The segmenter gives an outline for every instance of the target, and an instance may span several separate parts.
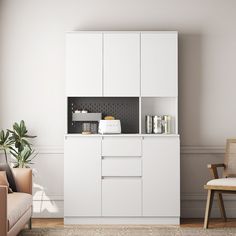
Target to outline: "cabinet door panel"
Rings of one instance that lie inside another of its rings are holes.
[[[179,139],[174,137],[169,138],[167,137],[162,137],[158,138],[154,137],[145,137],[143,141],[143,216],[180,216],[180,170],[179,147]]]
[[[64,174],[64,212],[65,216],[101,216],[101,139],[96,137],[89,138],[71,137],[67,137],[65,141]]]
[[[177,33],[142,33],[141,36],[141,96],[167,96],[171,97],[173,96],[177,96],[178,92],[177,83],[177,75],[178,71],[177,66]]]
[[[68,33],[66,39],[66,90],[67,96],[102,96],[102,33]]]
[[[126,178],[121,177],[116,178],[110,177],[112,178],[104,178],[102,181],[102,216],[141,216],[141,178],[134,178],[130,177]]]
[[[104,96],[139,96],[140,92],[140,33],[105,33],[104,36]]]

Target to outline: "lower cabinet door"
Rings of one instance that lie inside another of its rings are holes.
[[[141,177],[106,177],[102,179],[102,216],[121,216],[119,217],[126,216],[126,217],[133,216],[141,216]]]
[[[64,213],[65,217],[99,216],[101,216],[101,138],[97,137],[67,137],[65,141],[64,171]]]
[[[179,146],[179,137],[144,137],[143,144],[143,216],[169,216],[176,217],[180,216],[180,169]]]

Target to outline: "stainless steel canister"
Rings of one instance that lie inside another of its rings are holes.
[[[154,116],[153,117],[153,133],[157,134],[161,134],[162,132],[162,116],[156,116],[158,115]]]
[[[98,124],[96,123],[91,123],[91,133],[93,134],[97,134],[98,132]]]
[[[153,129],[152,130],[153,126],[153,120],[151,115],[146,115],[145,118],[145,124],[146,132],[147,134],[151,134]]]
[[[82,123],[82,132],[91,132],[91,123]]]
[[[168,134],[172,133],[171,132],[171,116],[169,115],[164,115],[163,118],[163,133]]]

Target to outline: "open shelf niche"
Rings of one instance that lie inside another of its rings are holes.
[[[113,116],[121,121],[121,125],[122,133],[127,134],[139,134],[139,113],[140,115],[139,106],[139,97],[68,97],[67,100],[67,130],[68,134],[78,133],[82,133],[82,122],[78,121],[73,121],[72,115],[75,110],[86,110],[90,113],[102,113],[102,120],[106,116]]]
[[[177,97],[142,97],[141,100],[141,130],[142,134],[145,134],[145,116],[148,115],[152,115],[152,116],[156,115],[161,116],[166,115],[170,115],[171,117],[171,134],[178,134],[178,122],[177,118],[178,116],[178,101]]]

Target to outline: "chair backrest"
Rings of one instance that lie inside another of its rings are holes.
[[[226,148],[226,150],[224,160],[225,168],[223,174],[224,177],[236,177],[236,139],[227,139]]]

